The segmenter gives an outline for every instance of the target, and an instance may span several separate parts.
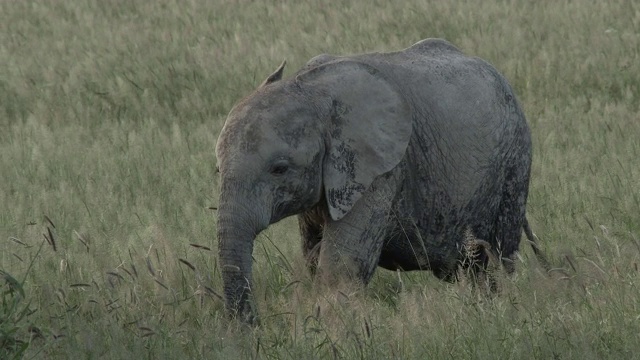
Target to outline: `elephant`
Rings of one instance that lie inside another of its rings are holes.
[[[217,221],[218,254],[223,283],[225,304],[228,314],[251,324],[258,319],[250,297],[252,282],[252,252],[256,236],[271,224],[297,214],[302,243],[302,253],[316,281],[331,285],[339,281],[367,285],[377,266],[391,270],[430,270],[440,279],[453,282],[463,261],[466,233],[482,241],[508,272],[512,272],[523,228],[528,236],[531,232],[525,215],[532,157],[532,139],[522,108],[506,79],[489,63],[479,58],[467,56],[444,39],[425,39],[401,51],[341,56],[323,54],[315,57],[289,79],[283,79],[284,63],[252,93],[237,103],[227,116],[216,145],[217,168],[219,173],[219,199]],[[487,264],[488,256],[480,257],[480,269]]]

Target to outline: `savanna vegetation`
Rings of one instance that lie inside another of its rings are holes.
[[[190,358],[194,359],[239,358],[305,359],[322,358],[405,359],[640,358],[640,48],[640,4],[632,0],[588,1],[493,0],[489,1],[245,1],[166,0],[144,1],[6,1],[0,2],[0,324],[0,358]],[[254,253],[254,293],[262,324],[258,329],[246,329],[225,317],[216,257],[215,212],[217,197],[214,146],[225,116],[235,102],[248,93],[284,59],[288,60],[288,75],[318,53],[344,54],[399,50],[427,37],[445,37],[467,53],[489,60],[512,82],[527,115],[535,143],[528,217],[554,268],[547,275],[524,242],[514,277],[500,277],[501,293],[484,297],[464,280],[454,284],[439,282],[428,272],[396,273],[379,269],[369,287],[344,294],[317,289],[307,273],[301,257],[295,218],[280,222],[259,235]]]

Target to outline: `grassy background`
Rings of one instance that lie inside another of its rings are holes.
[[[48,358],[416,358],[640,358],[640,219],[640,5],[632,0],[562,2],[513,0],[443,2],[411,0],[400,3],[381,1],[171,1],[78,0],[72,1],[0,1],[0,267],[3,271],[0,320],[0,358],[24,355]],[[469,54],[487,58],[512,82],[528,117],[535,145],[529,208],[530,221],[558,270],[545,277],[526,246],[514,278],[501,280],[504,291],[490,300],[475,293],[465,281],[446,285],[427,273],[395,273],[379,270],[368,289],[344,295],[316,290],[303,268],[295,223],[289,218],[259,235],[255,253],[255,292],[263,327],[245,331],[225,320],[217,265],[214,213],[207,207],[217,205],[214,145],[228,110],[286,58],[289,74],[320,52],[339,54],[399,50],[427,37],[445,37]]]

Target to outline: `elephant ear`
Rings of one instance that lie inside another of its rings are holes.
[[[284,69],[286,64],[286,60],[283,60],[283,61],[279,67],[270,75],[266,78],[260,86],[261,87],[262,87],[280,80],[282,79]]]
[[[330,95],[331,103],[330,119],[327,135],[327,143],[323,166],[323,182],[330,215],[333,220],[338,220],[345,216],[377,177],[392,170],[404,157],[412,131],[412,121],[407,103],[391,82],[377,68],[352,60],[342,59],[322,65],[298,76],[298,80],[305,82]]]

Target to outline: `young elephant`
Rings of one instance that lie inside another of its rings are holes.
[[[304,253],[311,270],[327,282],[345,279],[367,284],[377,266],[393,270],[431,270],[439,279],[454,280],[464,254],[463,248],[466,231],[487,242],[495,256],[502,259],[508,271],[513,269],[512,261],[519,245],[525,216],[531,161],[531,140],[526,120],[509,84],[491,65],[480,59],[466,56],[447,41],[428,38],[400,52],[367,54],[341,57],[321,55],[313,59],[291,79],[281,80],[284,64],[253,93],[238,103],[229,114],[217,144],[216,152],[220,174],[220,196],[218,218],[219,253],[227,311],[251,323],[255,318],[249,302],[253,243],[257,234],[271,224],[291,215],[298,214]]]

